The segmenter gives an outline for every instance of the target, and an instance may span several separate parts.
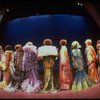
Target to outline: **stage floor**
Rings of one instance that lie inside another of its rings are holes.
[[[55,98],[100,98],[100,83],[95,86],[85,90],[83,90],[79,92],[73,92],[69,90],[61,91],[60,91],[56,93],[37,93],[31,94],[20,91],[16,92],[11,92],[9,93],[1,90],[0,93],[0,98],[26,98],[24,99],[29,98],[38,98],[42,99],[47,98],[52,98],[50,99]]]

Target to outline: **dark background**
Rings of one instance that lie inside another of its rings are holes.
[[[97,34],[92,26],[87,18],[83,16],[73,15],[68,15],[58,14],[56,15],[47,15],[29,16],[29,17],[13,19],[14,20],[8,21],[5,25],[4,30],[2,32],[3,35],[0,42],[2,46],[3,45],[9,44],[12,45],[14,49],[14,46],[18,43],[25,45],[26,42],[30,41],[34,42],[32,43],[38,47],[41,46],[44,39],[48,38],[52,39],[54,45],[60,49],[59,41],[63,38],[67,39],[68,43],[67,45],[69,53],[70,58],[70,49],[71,43],[75,40],[79,41],[79,42],[82,46],[82,52],[84,55],[85,51],[85,46],[84,41],[89,38],[92,39],[95,48],[95,44],[94,37],[91,35]],[[57,65],[56,64],[56,69],[58,69],[58,65]],[[58,61],[57,63],[58,64]]]
[[[77,5],[77,1],[76,0],[71,2],[67,1],[62,1],[55,2],[51,1],[43,1],[45,2],[37,1],[34,2],[30,1],[7,1],[3,2],[3,0],[0,4],[0,8],[2,9],[2,12],[5,11],[4,16],[0,24],[0,45],[2,45],[4,49],[7,44],[13,45],[12,46],[14,51],[14,46],[18,43],[25,45],[26,42],[30,41],[34,42],[32,43],[38,47],[41,46],[44,39],[48,38],[52,39],[54,45],[60,49],[59,41],[63,38],[67,39],[68,43],[67,45],[70,59],[71,60],[70,52],[70,48],[72,41],[76,40],[79,41],[82,46],[82,53],[85,61],[85,45],[84,43],[87,38],[88,38],[92,39],[94,48],[96,47],[96,41],[99,39],[100,35],[100,29],[94,20],[92,16],[88,13],[84,7],[85,6],[81,6]],[[56,62],[55,67],[56,65],[55,69],[58,70],[59,58]],[[92,4],[96,5],[99,2],[92,2]],[[9,9],[9,11],[6,10]],[[86,62],[85,65],[86,67]]]

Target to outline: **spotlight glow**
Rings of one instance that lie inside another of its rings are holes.
[[[84,4],[81,3],[80,5],[82,6]]]
[[[9,12],[9,9],[7,9],[7,12]]]
[[[78,5],[80,5],[79,1],[77,4]]]

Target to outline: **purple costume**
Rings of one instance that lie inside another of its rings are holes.
[[[21,51],[17,52],[19,51],[15,51],[13,55],[13,60],[12,60],[14,68],[14,69],[11,68],[10,70],[12,74],[11,81],[9,84],[4,90],[10,92],[14,92],[15,91],[20,87],[23,80],[24,79],[22,71],[22,64],[23,56],[23,52]]]
[[[37,71],[39,67],[37,59],[37,51],[35,46],[30,42],[28,42],[23,48],[24,54],[23,59],[23,63],[22,67],[24,67],[22,69],[25,73],[25,80],[23,82],[21,87],[23,91],[25,91],[29,93],[39,92],[41,84],[41,82],[38,78],[38,72]]]

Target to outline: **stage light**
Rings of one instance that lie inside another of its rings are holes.
[[[5,11],[9,12],[9,9],[8,9]]]
[[[79,1],[77,4],[78,5],[80,5]]]
[[[81,3],[80,5],[82,6],[84,4]]]
[[[81,2],[77,2],[77,4],[78,6],[82,6],[83,4]]]

